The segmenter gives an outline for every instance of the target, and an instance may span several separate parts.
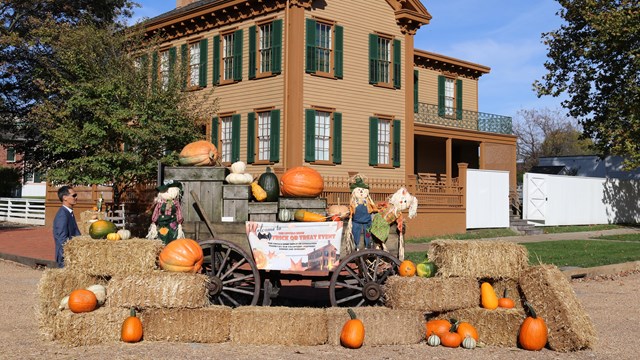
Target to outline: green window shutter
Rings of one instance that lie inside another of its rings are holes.
[[[335,37],[334,42],[335,40],[334,59],[334,74],[336,78],[343,79],[343,36],[344,30],[342,26],[335,25]]]
[[[174,75],[176,61],[177,59],[177,49],[176,47],[172,47],[168,50],[169,52],[169,79],[175,79],[175,73]]]
[[[280,74],[282,66],[281,67],[282,49],[282,25],[283,23],[281,19],[273,21],[272,30],[272,74]]]
[[[257,47],[256,38],[257,26],[250,26],[248,32],[249,30],[249,60],[248,79],[254,79],[256,75],[257,57]]]
[[[219,119],[218,117],[214,117],[212,118],[211,127],[211,143],[215,145],[218,149],[220,152],[219,139],[218,135],[219,125]]]
[[[458,120],[462,120],[462,110],[463,105],[462,100],[462,94],[463,90],[462,88],[463,84],[461,79],[456,80],[456,116]]]
[[[374,166],[378,165],[378,148],[377,150],[378,142],[378,118],[374,117],[370,117],[369,146],[369,165]]]
[[[401,120],[393,120],[393,137],[392,141],[393,151],[393,167],[400,167],[400,160],[401,146],[400,148],[401,142]]]
[[[305,112],[305,162],[315,162],[315,118],[316,114],[315,110],[311,109],[306,109]]]
[[[243,30],[241,29],[234,32],[234,53],[233,72],[233,76],[235,81],[242,81],[242,67],[243,53],[242,55],[243,47]]]
[[[16,161],[16,152],[15,148],[11,147],[10,147],[6,149],[6,155],[7,161],[14,162]]]
[[[159,56],[158,52],[153,52],[152,57],[152,67],[151,72],[152,86],[157,86],[158,81],[159,69]]]
[[[443,75],[439,75],[438,78],[438,116],[443,117],[445,114],[445,78]]]
[[[378,83],[377,64],[378,66],[378,36],[374,34],[369,34],[369,83],[374,85]]]
[[[342,164],[341,158],[342,138],[341,134],[342,132],[342,114],[337,112],[333,113],[333,162],[336,164]]]
[[[396,39],[393,42],[393,78],[394,88],[399,89],[401,88],[401,41]]]
[[[306,64],[305,71],[308,73],[316,73],[316,21],[312,19],[306,19]]]
[[[280,110],[275,109],[271,111],[271,119],[270,128],[271,132],[270,143],[270,162],[279,162],[280,133]]]
[[[414,113],[418,113],[419,109],[419,70],[414,70],[414,79],[413,77],[414,83]]]
[[[213,78],[212,83],[215,85],[219,84],[220,78],[220,37],[221,36],[217,35],[213,37]]]
[[[247,118],[247,163],[250,164],[255,162],[255,142],[256,138],[255,133],[255,120],[256,112],[249,112]]]
[[[181,47],[181,66],[180,73],[182,77],[182,88],[184,89],[186,88],[188,79],[190,74],[187,73],[188,63],[188,48],[187,44],[182,44]]]
[[[204,39],[200,41],[200,56],[199,79],[199,86],[203,88],[207,86],[207,80],[208,58],[208,39]]]
[[[231,158],[232,162],[236,162],[240,160],[240,134],[241,118],[240,114],[233,114],[232,117],[232,151]]]

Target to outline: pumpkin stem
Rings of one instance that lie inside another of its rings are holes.
[[[272,171],[270,167],[266,167],[265,173],[266,172],[267,173],[271,173]]]
[[[525,301],[524,304],[524,306],[530,314],[533,319],[537,318],[537,315],[533,307],[529,302]]]
[[[132,307],[130,310],[130,316],[132,317],[136,317],[136,313],[135,308]]]
[[[503,294],[503,298],[507,298],[508,296],[508,290],[509,289],[505,288]]]
[[[354,311],[350,308],[348,309],[347,310],[352,320],[355,320],[356,319],[356,315]]]
[[[459,325],[459,321],[457,319],[451,318],[450,321],[451,325],[450,332],[454,333],[455,332],[457,331]]]

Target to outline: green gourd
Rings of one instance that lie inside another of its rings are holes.
[[[267,167],[265,173],[261,174],[258,181],[258,185],[266,192],[267,196],[268,197],[264,200],[268,202],[273,202],[278,201],[280,190],[278,177],[272,171],[270,167]]]

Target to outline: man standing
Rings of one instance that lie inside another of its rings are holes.
[[[73,208],[77,201],[77,193],[69,186],[61,186],[58,191],[58,197],[62,204],[55,217],[53,224],[53,232],[55,244],[56,260],[58,267],[62,268],[64,265],[63,246],[71,237],[80,235],[80,232],[73,214]]]

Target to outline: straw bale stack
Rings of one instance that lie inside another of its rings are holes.
[[[88,210],[80,213],[80,222],[78,223],[79,229],[82,235],[89,235],[89,229],[91,225],[94,221],[101,220],[105,219],[106,215],[104,212],[100,212],[91,210]]]
[[[69,310],[65,310],[61,312],[55,317],[53,338],[71,346],[80,346],[100,344],[120,341],[122,323],[129,315],[129,309],[101,307],[91,312],[81,313],[74,313]]]
[[[429,259],[435,263],[438,268],[438,275],[446,277],[472,277],[477,279],[484,278],[502,279],[503,278],[518,279],[521,272],[528,267],[528,251],[524,246],[504,241],[481,241],[437,240],[430,243],[428,254]]]
[[[208,292],[207,286],[209,279],[206,275],[199,274],[168,272],[159,270],[144,274],[131,274],[127,276],[115,276],[110,280],[107,299],[107,306],[113,307],[160,308],[199,308],[209,305]]]
[[[148,309],[139,314],[144,327],[144,340],[156,341],[185,342],[208,343],[220,343],[228,341],[230,332],[230,324],[232,308],[224,306],[211,306],[198,309]]]
[[[52,340],[54,333],[54,321],[56,316],[60,311],[58,308],[61,300],[75,289],[82,289],[94,284],[106,285],[106,280],[101,278],[65,269],[45,269],[38,285],[38,305],[37,316],[41,333],[48,339]]]
[[[422,341],[425,335],[425,321],[423,313],[419,311],[407,310],[395,310],[383,307],[359,307],[353,309],[356,314],[357,318],[363,322],[365,329],[365,334],[364,345],[401,345],[416,344]],[[333,345],[340,345],[340,335],[345,322],[350,319],[346,308],[339,308],[335,307],[326,309],[327,314],[328,344]]]
[[[391,276],[387,281],[385,285],[386,305],[394,309],[405,310],[414,310],[426,312],[438,312],[478,306],[480,301],[480,290],[477,280],[473,278],[442,278],[438,277],[432,278]]]
[[[484,281],[491,283],[498,298],[503,297],[505,289],[509,292],[507,297],[513,300],[517,309],[523,309],[524,296],[522,293],[517,280],[511,279],[501,279],[497,280],[491,279],[482,279],[478,282],[481,283]]]
[[[439,314],[433,319],[444,319],[448,320],[452,319],[467,322],[474,326],[478,332],[479,336],[479,341],[487,345],[502,347],[517,347],[517,342],[519,329],[525,317],[523,309],[505,309],[499,308],[494,310],[490,310],[478,307],[462,309]]]
[[[65,266],[70,269],[92,275],[103,276],[125,276],[131,274],[149,273],[157,269],[156,262],[163,245],[161,241],[136,238],[118,241],[96,240],[86,236],[79,236],[73,238],[64,245],[65,261]]]
[[[542,265],[531,267],[523,273],[520,279],[520,285],[527,300],[534,308],[538,316],[544,318],[549,331],[548,344],[551,349],[562,352],[593,348],[597,340],[596,332],[592,322],[581,303],[577,298],[569,282],[563,273],[556,267],[552,265]]]
[[[327,316],[324,309],[308,308],[266,307],[247,306],[234,309],[232,313],[230,337],[232,342],[240,344],[267,345],[278,345],[291,346],[295,345],[308,346],[321,345],[327,343]]]

